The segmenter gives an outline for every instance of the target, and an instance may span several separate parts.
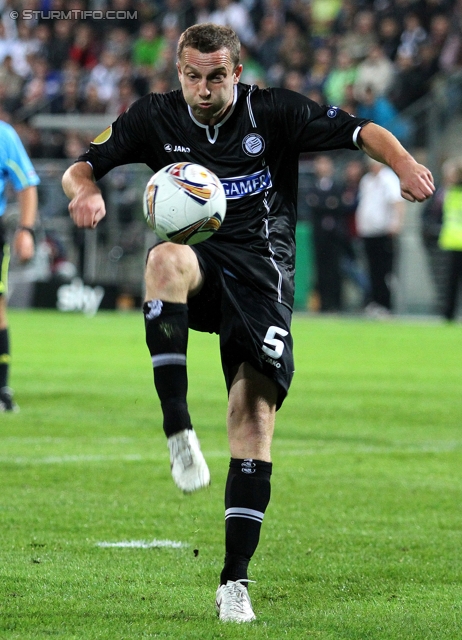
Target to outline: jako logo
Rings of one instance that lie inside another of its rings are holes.
[[[164,144],[164,150],[168,152],[175,152],[190,153],[190,148],[179,145],[175,145],[175,147],[174,148],[172,144],[168,143]]]
[[[103,287],[99,286],[94,287],[86,286],[80,278],[74,278],[70,285],[62,285],[57,292],[57,308],[61,311],[82,311],[88,315],[95,315],[103,299],[105,292]]]

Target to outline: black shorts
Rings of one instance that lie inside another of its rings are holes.
[[[0,296],[7,294],[8,286],[8,272],[10,256],[10,248],[6,236],[6,231],[3,222],[2,217],[0,217]]]
[[[236,367],[246,362],[275,383],[278,387],[277,410],[281,406],[287,394],[294,373],[293,345],[290,329],[292,313],[286,306],[267,297],[236,279],[233,275],[225,271],[206,252],[202,252],[199,246],[192,246],[206,280],[199,294],[188,300],[189,316],[189,326],[194,330],[219,334],[221,359],[228,392],[231,386]]]

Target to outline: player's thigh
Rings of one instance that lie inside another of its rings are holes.
[[[223,299],[222,320],[220,331],[220,344],[222,364],[229,393],[241,363],[247,363],[262,376],[269,389],[274,386],[277,390],[276,408],[280,407],[290,387],[294,369],[292,336],[290,331],[291,311],[281,304],[274,301],[231,278],[225,278],[225,294]]]

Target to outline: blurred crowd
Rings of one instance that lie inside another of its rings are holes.
[[[410,141],[414,123],[401,115],[406,108],[427,93],[436,75],[456,71],[462,66],[462,0],[243,0],[239,2],[232,0],[0,0],[0,119],[14,123],[33,158],[47,157],[60,158],[75,157],[89,142],[75,132],[57,132],[45,135],[31,126],[31,117],[38,114],[107,114],[114,118],[139,97],[151,91],[162,92],[178,87],[175,65],[177,40],[183,29],[197,22],[211,21],[234,27],[242,42],[243,82],[285,87],[305,94],[322,104],[334,104],[360,116],[370,118],[389,129],[405,144]]]

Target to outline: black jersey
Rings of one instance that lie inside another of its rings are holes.
[[[360,120],[335,107],[321,106],[300,94],[283,89],[262,89],[239,83],[235,88],[233,106],[223,120],[213,126],[201,124],[195,119],[180,90],[162,94],[150,94],[138,100],[114,122],[111,128],[99,136],[79,161],[89,161],[97,181],[115,166],[131,163],[146,163],[154,172],[171,163],[185,161],[201,164],[215,172],[224,186],[227,198],[227,213],[223,224],[217,233],[197,247],[213,256],[224,269],[263,293],[291,308],[293,301],[295,250],[295,235],[299,156],[301,152],[324,151],[342,148],[355,150],[358,133],[367,120]]]

